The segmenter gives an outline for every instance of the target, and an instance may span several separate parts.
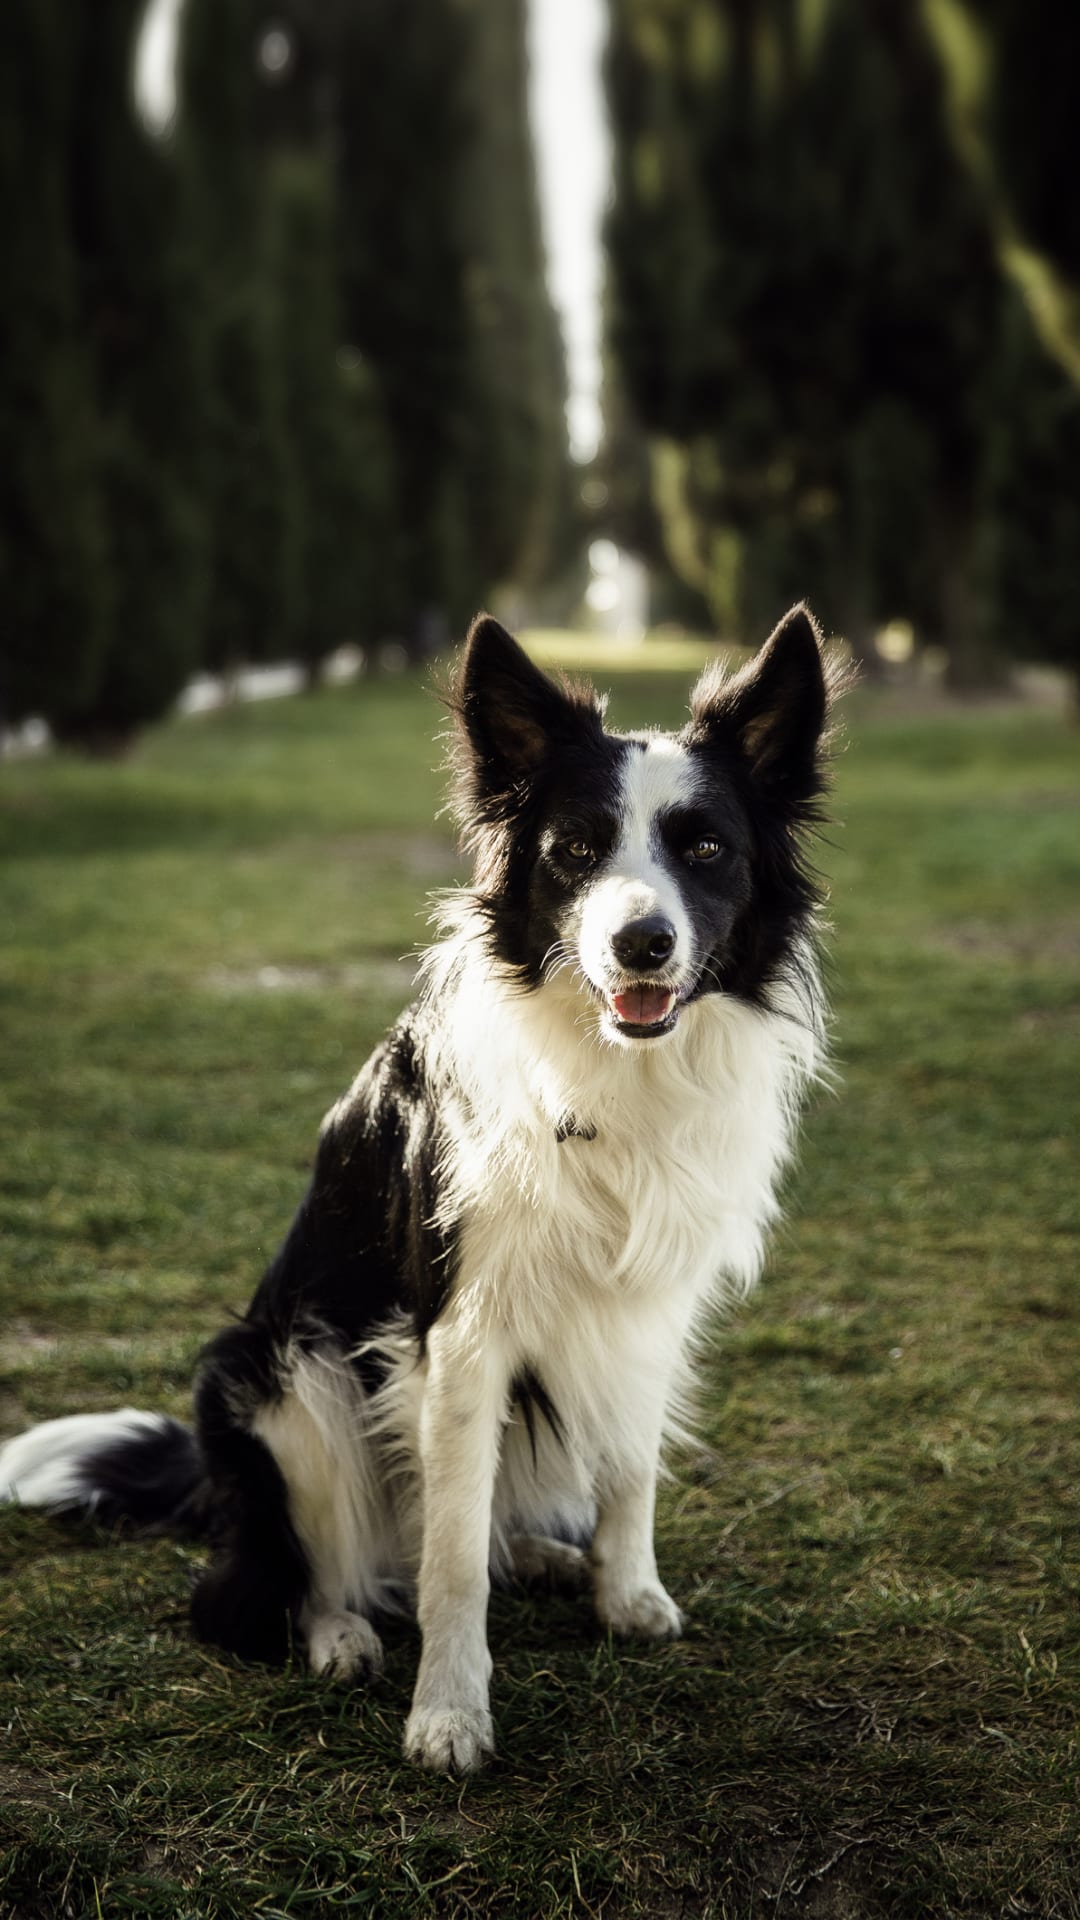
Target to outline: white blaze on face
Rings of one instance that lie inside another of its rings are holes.
[[[658,971],[674,986],[688,977],[692,960],[691,924],[676,877],[664,861],[659,819],[669,810],[691,806],[699,793],[696,770],[686,749],[673,740],[662,736],[631,743],[622,772],[619,837],[584,898],[578,939],[582,966],[595,985],[602,989],[621,973],[611,947],[611,938],[632,921],[661,914],[675,930],[676,943],[669,960]]]

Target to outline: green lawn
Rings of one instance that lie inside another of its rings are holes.
[[[491,1607],[499,1761],[466,1784],[414,1773],[398,1754],[417,1646],[411,1629],[391,1631],[387,1676],[370,1694],[242,1667],[190,1643],[184,1619],[195,1552],[170,1542],[110,1544],[91,1529],[9,1512],[0,1523],[5,1582],[0,1607],[0,1913],[6,1916],[439,1915],[657,1917],[1069,1916],[1080,1912],[1078,1589],[1077,1089],[1080,1085],[1080,777],[1077,739],[1056,716],[1001,711],[908,717],[867,693],[853,701],[830,841],[838,1089],[815,1103],[771,1272],[753,1302],[720,1332],[707,1372],[701,1449],[677,1461],[659,1513],[660,1567],[692,1622],[684,1641],[659,1651],[610,1644],[574,1602],[500,1596]],[[301,1190],[320,1116],[409,991],[405,955],[425,938],[423,895],[459,871],[438,804],[437,707],[405,679],[169,726],[123,766],[54,761],[0,767],[0,1271],[4,1303],[0,1431],[64,1411],[133,1404],[185,1413],[190,1365],[200,1342],[246,1299]],[[675,718],[686,686],[645,666],[612,676],[615,724]]]

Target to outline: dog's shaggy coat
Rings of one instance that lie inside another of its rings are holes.
[[[426,957],[420,993],[325,1120],[310,1188],[245,1317],[210,1344],[198,1368],[195,1433],[166,1418],[134,1412],[56,1420],[11,1441],[0,1456],[0,1493],[33,1505],[92,1508],[105,1520],[192,1527],[215,1542],[192,1602],[197,1633],[244,1656],[281,1661],[298,1641],[314,1669],[349,1679],[380,1664],[374,1617],[391,1605],[415,1603],[424,1641],[405,1751],[430,1768],[471,1770],[493,1747],[485,1621],[490,1579],[511,1575],[591,1584],[599,1620],[621,1634],[677,1635],[682,1617],[658,1578],[653,1546],[654,1495],[661,1444],[679,1423],[695,1332],[716,1300],[747,1289],[757,1277],[803,1090],[821,1065],[822,1007],[813,941],[815,890],[803,849],[823,792],[822,747],[832,672],[806,609],[796,608],[741,674],[706,673],[682,734],[610,734],[592,692],[552,684],[490,617],[474,623],[453,694],[458,810],[475,880],[442,906],[443,936]]]

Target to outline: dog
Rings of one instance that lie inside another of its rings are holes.
[[[471,885],[444,897],[416,998],[324,1120],[310,1187],[245,1316],[209,1344],[196,1371],[194,1431],[165,1416],[133,1411],[63,1418],[30,1429],[0,1452],[0,1495],[33,1506],[90,1510],[106,1523],[189,1530],[214,1544],[191,1601],[196,1635],[243,1658],[282,1663],[299,1647],[315,1672],[351,1682],[378,1671],[382,1649],[373,1621],[390,1608],[415,1606],[423,1645],[404,1752],[431,1770],[471,1772],[493,1751],[485,1613],[493,1578],[589,1585],[602,1627],[656,1641],[680,1634],[684,1619],[658,1575],[652,1534],[661,1446],[684,1425],[696,1341],[715,1307],[746,1292],[758,1278],[803,1095],[822,1068],[826,1021],[816,944],[819,891],[807,854],[825,795],[828,711],[842,675],[805,606],[795,607],[742,671],[705,670],[681,733],[606,731],[603,702],[587,687],[550,680],[490,615],[473,622],[450,695],[456,813],[474,868]]]

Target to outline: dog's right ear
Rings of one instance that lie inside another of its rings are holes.
[[[451,703],[472,762],[477,786],[489,793],[508,792],[531,780],[571,734],[587,726],[591,734],[597,731],[601,711],[595,698],[558,686],[542,672],[501,624],[488,614],[479,614],[469,630]]]

